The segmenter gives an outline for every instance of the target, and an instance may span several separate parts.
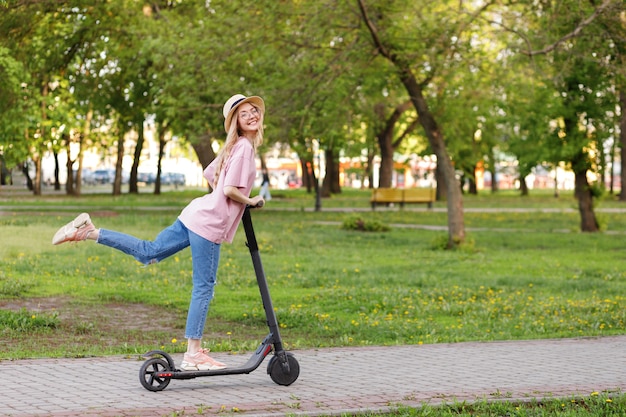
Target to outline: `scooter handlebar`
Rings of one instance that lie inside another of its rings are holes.
[[[248,208],[259,208],[263,207],[265,203],[264,200],[260,200],[256,205],[247,205]]]

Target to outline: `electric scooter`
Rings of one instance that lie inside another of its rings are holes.
[[[245,210],[242,219],[248,246],[251,256],[269,329],[269,333],[245,364],[238,367],[218,370],[196,371],[181,370],[177,368],[173,359],[169,354],[161,350],[153,350],[143,355],[147,359],[140,368],[139,377],[141,383],[144,388],[154,392],[164,390],[169,384],[172,379],[191,379],[199,377],[244,374],[248,374],[257,369],[268,354],[273,350],[274,354],[267,365],[267,372],[276,384],[286,386],[291,385],[299,377],[299,364],[294,355],[283,349],[277,318],[273,308],[268,286],[261,261],[250,213],[251,207],[247,206]]]

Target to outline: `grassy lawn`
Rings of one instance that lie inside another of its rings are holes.
[[[440,249],[447,238],[445,204],[437,203],[433,211],[421,206],[370,211],[368,191],[351,190],[323,202],[322,212],[313,212],[314,198],[301,190],[273,192],[275,198],[263,209],[252,214],[264,266],[287,349],[339,346],[390,345],[615,335],[626,333],[626,260],[623,243],[626,232],[626,215],[620,203],[608,198],[599,203],[598,217],[603,225],[603,233],[585,234],[578,232],[579,219],[573,197],[547,194],[523,198],[512,193],[465,197],[467,244],[458,251]],[[92,355],[137,354],[156,348],[184,352],[184,325],[191,287],[190,255],[188,249],[157,265],[143,267],[130,257],[91,242],[53,246],[49,241],[56,230],[82,210],[90,212],[96,226],[122,231],[150,239],[174,220],[184,204],[203,192],[196,190],[114,197],[102,193],[74,198],[59,195],[13,196],[0,190],[0,324],[0,360],[36,357],[76,357]],[[254,349],[267,331],[250,258],[241,229],[232,245],[223,245],[215,299],[211,305],[205,336],[206,345],[215,351],[248,351]],[[512,415],[607,415],[607,409],[625,411],[624,396],[611,398],[600,395],[582,399],[560,400],[531,405],[504,402],[498,405],[458,404],[434,408],[398,410],[397,415]],[[342,224],[357,217],[366,223],[389,225],[389,231],[364,232],[343,229]]]
[[[595,234],[577,233],[578,219],[570,197],[537,196],[528,208],[525,199],[510,195],[466,198],[471,204],[489,211],[471,210],[465,216],[469,242],[462,250],[448,251],[440,249],[447,236],[445,211],[424,209],[336,211],[329,208],[367,207],[368,192],[351,191],[323,202],[322,212],[309,211],[314,199],[301,190],[278,192],[266,209],[253,212],[253,220],[274,303],[288,348],[407,344],[591,336],[623,334],[625,326],[626,262],[623,255],[623,235],[626,231],[625,213],[608,211],[599,213],[607,232]],[[75,199],[63,196],[25,197],[0,202],[6,210],[1,218],[0,281],[3,333],[0,350],[4,359],[46,356],[71,356],[137,353],[159,346],[175,351],[184,350],[183,325],[190,294],[191,268],[188,249],[156,266],[144,267],[131,258],[91,242],[53,246],[49,242],[56,229],[82,210],[91,212],[95,225],[150,238],[172,222],[182,207],[201,191],[184,191],[155,196],[148,194],[116,197],[96,195]],[[206,341],[214,351],[254,349],[265,329],[264,316],[242,230],[232,245],[224,244],[215,297],[209,315]],[[388,232],[363,232],[342,229],[343,222],[354,217],[391,226]],[[533,209],[491,211],[496,207]],[[419,228],[423,226],[441,226],[444,230]]]
[[[526,402],[503,401],[499,402],[480,401],[475,403],[453,403],[436,406],[426,405],[420,408],[401,408],[386,417],[472,417],[476,416],[497,417],[546,417],[550,416],[569,417],[594,417],[623,416],[626,412],[626,396],[613,397],[593,392],[589,397],[581,398],[575,398],[553,399],[541,401],[533,400]],[[363,415],[358,417],[367,417]]]

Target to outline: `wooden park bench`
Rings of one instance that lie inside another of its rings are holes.
[[[404,189],[392,188],[378,188],[372,190],[372,195],[370,201],[373,211],[378,204],[399,204],[402,209],[405,204],[426,203],[431,209],[436,199],[436,190],[433,188],[408,188]]]

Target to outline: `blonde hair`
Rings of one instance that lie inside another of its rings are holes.
[[[230,124],[225,143],[223,147],[218,153],[216,158],[217,162],[214,179],[215,186],[217,186],[218,180],[225,162],[230,154],[236,142],[238,141],[241,134],[239,127],[239,114],[240,108],[236,108],[236,112],[233,116],[233,120]],[[260,117],[256,134],[252,142],[253,147],[256,153],[256,148],[263,143],[263,119],[264,115],[258,107],[253,106],[259,113],[261,117]]]

